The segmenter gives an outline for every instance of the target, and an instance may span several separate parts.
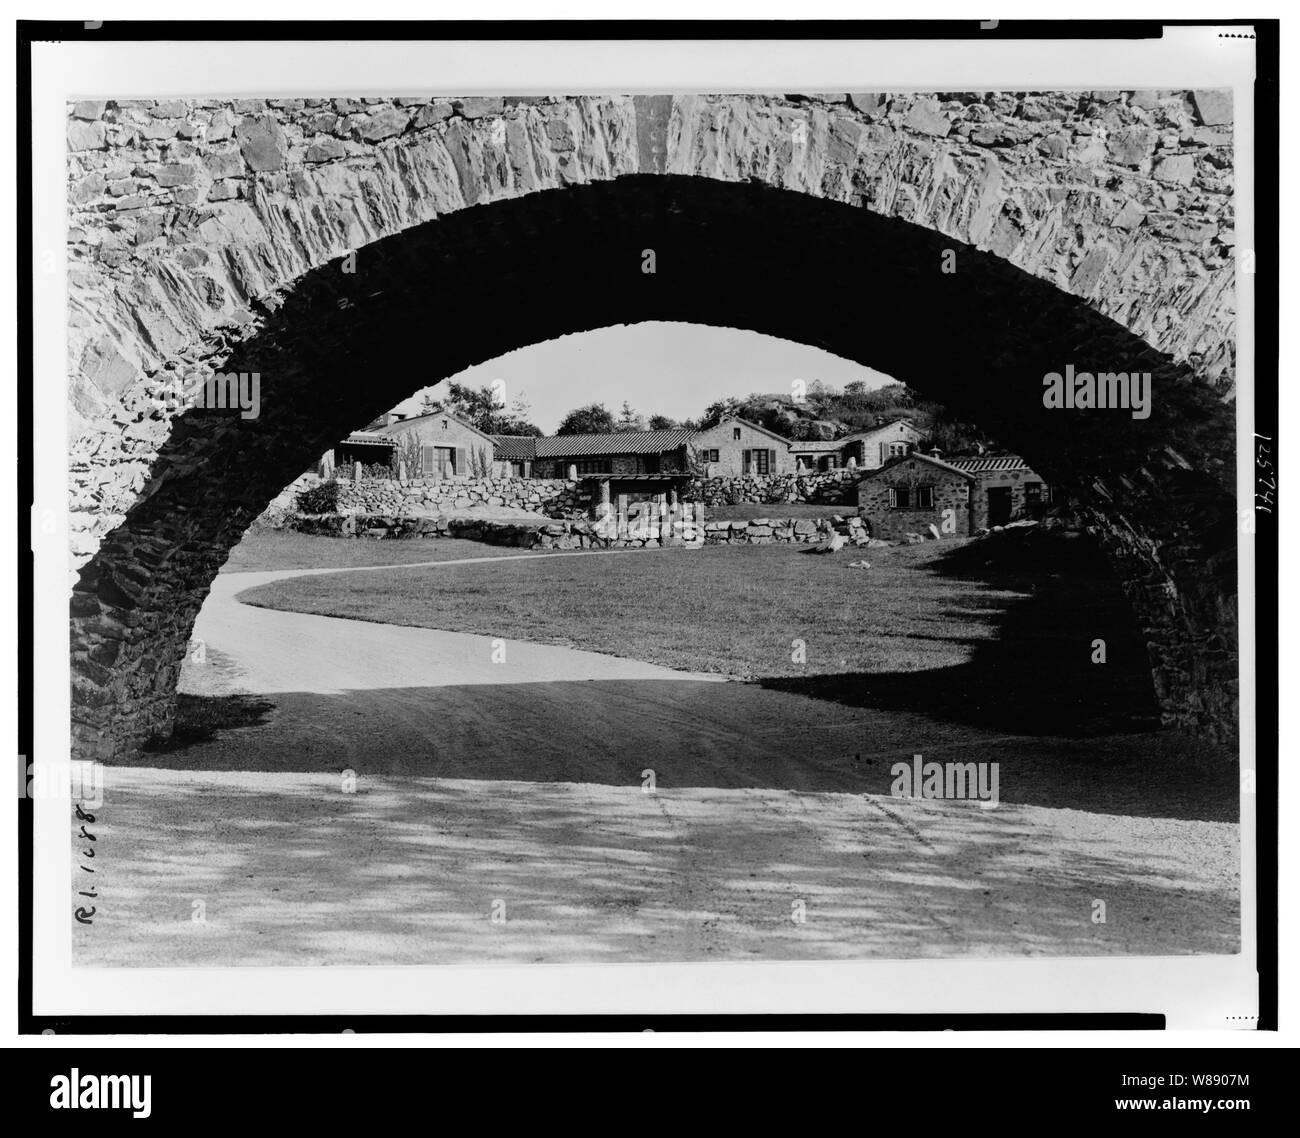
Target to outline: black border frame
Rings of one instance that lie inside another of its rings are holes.
[[[91,30],[81,22],[19,20],[16,24],[16,250],[32,249],[31,44],[44,41],[233,40],[677,40],[830,40],[1121,39],[1159,38],[1166,26],[1250,27],[1256,38],[1255,135],[1256,309],[1255,432],[1275,440],[1270,459],[1278,467],[1280,33],[1279,20],[1226,19],[1145,21],[1081,20],[1000,21],[995,29],[981,29],[978,21],[701,20],[301,21],[108,21]],[[312,1015],[35,1016],[32,1011],[34,825],[31,799],[18,802],[18,1027],[21,1034],[199,1034],[385,1032],[803,1031],[1156,1030],[1164,1027],[1163,1015],[1075,1014],[956,1014],[948,1015],[806,1014],[365,1016]],[[1256,512],[1256,628],[1257,954],[1260,1006],[1259,1030],[1278,1030],[1278,515]],[[17,404],[19,423],[31,425],[29,434],[20,429],[17,484],[18,614],[18,753],[20,769],[32,756],[34,701],[34,558],[30,537],[36,423],[33,416],[33,288],[30,262],[16,255]]]

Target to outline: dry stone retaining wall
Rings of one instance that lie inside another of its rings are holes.
[[[465,479],[413,480],[403,484],[395,479],[364,479],[359,483],[340,480],[337,485],[336,509],[340,512],[401,515],[409,513],[440,514],[481,507],[525,510],[558,518],[584,517],[591,506],[591,494],[578,482],[561,479]]]
[[[851,500],[853,489],[862,472],[846,469],[810,474],[784,474],[760,476],[721,477],[702,480],[697,484],[696,496],[708,506],[732,504],[776,504],[780,503],[847,504]]]
[[[361,513],[335,513],[319,515],[299,514],[292,519],[291,528],[305,533],[339,538],[404,539],[458,538],[527,549],[636,548],[661,546],[666,532],[658,526],[633,526],[621,530],[611,524],[585,519],[571,519],[540,525],[523,522],[455,517],[372,515]],[[849,544],[863,546],[871,539],[868,525],[857,516],[820,519],[771,519],[707,521],[700,525],[673,525],[667,534],[688,547],[729,544],[818,543],[831,540],[838,533]]]

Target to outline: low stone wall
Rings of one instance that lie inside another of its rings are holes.
[[[305,533],[330,536],[381,539],[457,538],[526,549],[635,548],[658,546],[668,543],[696,548],[702,545],[796,543],[812,544],[832,541],[837,535],[853,546],[866,545],[871,537],[866,523],[857,516],[829,519],[757,519],[749,521],[707,521],[700,525],[647,525],[619,528],[612,521],[560,520],[540,526],[528,523],[469,518],[335,513],[322,515],[297,515],[291,522],[292,528]]]
[[[545,524],[456,517],[405,516],[334,513],[321,515],[297,515],[290,525],[300,532],[324,536],[385,539],[456,538],[525,549],[638,548],[664,545],[666,535],[669,543],[695,548],[704,544],[702,531],[679,525],[675,527],[644,526],[620,529],[613,523],[582,519],[558,520]]]
[[[337,512],[399,516],[413,514],[439,515],[484,506],[525,510],[556,518],[577,518],[587,515],[592,498],[577,482],[561,479],[484,478],[412,479],[403,483],[393,479],[363,479],[358,483],[339,480],[336,507]]]
[[[849,504],[862,471],[846,469],[817,473],[713,478],[702,480],[693,488],[693,495],[707,506],[748,503],[753,504],[803,503],[822,504]]]
[[[298,501],[299,495],[319,485],[322,480],[317,474],[307,473],[294,480],[270,501],[262,512],[252,523],[253,527],[279,529],[292,526],[292,518],[298,511]]]
[[[829,542],[837,535],[844,537],[849,545],[866,545],[870,539],[870,533],[864,521],[855,515],[839,519],[758,519],[747,521],[706,521],[703,526],[705,545],[732,544],[811,543]]]
[[[593,497],[582,483],[564,479],[489,478],[411,479],[405,482],[384,478],[364,478],[359,483],[341,479],[337,483],[337,498],[332,508],[338,512],[401,516],[415,513],[436,515],[483,506],[522,509],[559,519],[573,520],[588,516]],[[688,497],[709,506],[733,504],[759,504],[804,503],[855,506],[852,500],[861,472],[845,469],[814,474],[714,478],[695,483]]]

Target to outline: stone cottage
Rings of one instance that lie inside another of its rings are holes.
[[[896,539],[911,533],[933,536],[932,525],[941,537],[965,537],[983,529],[1022,519],[1041,517],[1050,499],[1048,485],[1018,456],[1010,455],[957,458],[947,461],[934,454],[913,453],[892,458],[881,468],[867,473],[857,484],[859,514],[868,521],[873,537]]]
[[[1042,518],[1051,499],[1051,487],[1017,455],[987,455],[976,457],[948,459],[949,465],[970,475],[975,479],[972,501],[972,526],[975,531],[1016,520]]]
[[[795,465],[788,439],[739,417],[729,416],[714,426],[692,433],[689,441],[698,461],[703,464],[705,478],[752,476],[794,473]]]
[[[873,538],[898,539],[912,532],[932,536],[931,525],[942,537],[966,537],[972,533],[971,505],[975,476],[930,455],[914,453],[892,458],[882,467],[865,475],[857,484],[858,512],[868,522]]]
[[[851,456],[859,468],[878,469],[891,459],[908,454],[917,448],[924,439],[924,435],[911,420],[904,418],[850,434],[839,441],[845,465]]]
[[[792,458],[802,470],[817,472],[843,468],[851,464],[860,469],[878,469],[891,459],[911,452],[923,441],[923,433],[909,420],[905,418],[886,423],[880,422],[875,426],[834,440],[796,440],[788,443]]]
[[[335,448],[336,461],[346,462],[357,456],[367,463],[388,463],[393,454],[406,461],[408,476],[435,479],[502,476],[508,473],[508,465],[495,460],[493,439],[450,412],[440,411],[412,416],[402,416],[390,413],[351,435]]]

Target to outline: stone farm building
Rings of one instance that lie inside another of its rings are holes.
[[[824,440],[796,440],[788,443],[792,458],[801,470],[820,472],[844,468],[851,464],[861,469],[878,469],[892,458],[907,454],[923,441],[923,433],[909,420],[905,418],[888,423],[879,422],[874,427],[856,432],[838,439]]]
[[[915,452],[890,459],[885,465],[866,474],[858,484],[858,513],[868,521],[873,538],[898,539],[909,533],[930,534],[932,526],[941,536],[963,537],[988,528],[1018,520],[1040,518],[1049,500],[1049,487],[1019,456],[1010,455],[957,458],[947,461],[936,455]]]
[[[415,477],[447,479],[457,477],[496,477],[512,473],[511,464],[497,458],[495,439],[448,412],[440,411],[411,416],[389,413],[350,435],[334,448],[333,463],[361,462],[389,464],[394,452],[408,463],[408,475]]]
[[[708,478],[775,475],[795,472],[796,465],[788,439],[739,417],[729,416],[712,427],[693,432],[689,441]]]
[[[700,464],[704,478],[759,477],[841,469],[851,464],[868,469],[876,468],[895,455],[908,453],[924,438],[908,419],[882,425],[835,440],[792,441],[759,425],[733,415],[708,428],[534,437],[524,436],[492,436],[495,458],[517,477],[564,478],[572,465],[579,475],[633,475],[684,472],[693,460]]]

